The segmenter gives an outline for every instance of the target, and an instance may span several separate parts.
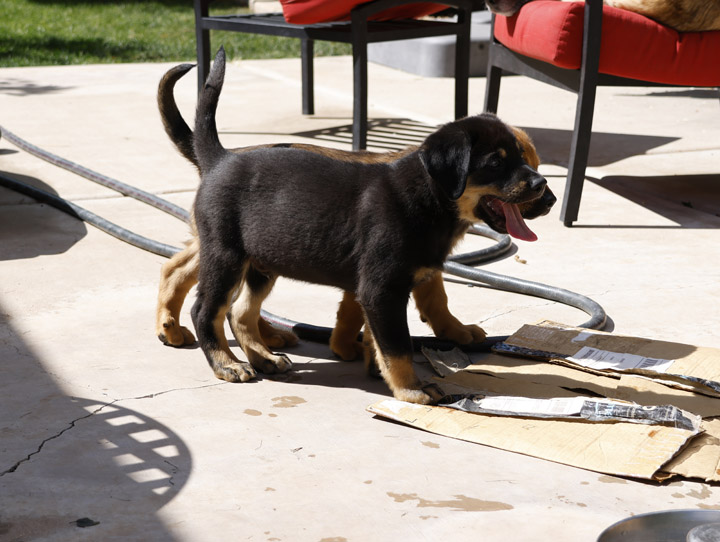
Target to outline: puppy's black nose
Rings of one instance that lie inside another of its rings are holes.
[[[557,199],[555,195],[553,194],[551,190],[545,190],[542,196],[541,195],[542,201],[549,209],[552,206],[556,203]]]
[[[528,185],[530,189],[539,193],[543,191],[547,185],[547,181],[543,176],[538,173],[534,172],[534,174],[530,176],[527,180]]]

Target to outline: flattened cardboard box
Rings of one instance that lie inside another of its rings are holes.
[[[713,397],[720,397],[720,350],[677,343],[626,336],[567,326],[548,321],[544,321],[536,325],[526,325],[502,343],[493,347],[496,352],[544,360],[598,375],[634,375],[647,377],[671,387],[703,394]]]
[[[577,343],[589,338],[597,349],[597,335],[603,335],[602,349],[667,361],[674,374],[679,366],[691,374],[679,379],[649,379],[653,371],[623,372],[590,369],[565,361],[549,363],[532,359],[490,355],[474,365],[459,358],[435,359],[433,365],[442,376],[435,379],[445,393],[492,395],[512,395],[524,398],[572,398],[589,393],[649,406],[671,405],[704,417],[699,431],[691,428],[631,423],[596,423],[580,420],[496,416],[459,411],[444,407],[419,406],[392,400],[380,402],[369,407],[370,412],[428,431],[607,474],[658,480],[676,476],[720,482],[720,418],[720,401],[706,382],[717,382],[720,371],[720,350],[607,334],[544,322],[537,326],[525,326],[505,342],[512,344],[519,336],[523,348],[571,356],[586,345]],[[700,374],[699,386],[690,378]],[[534,340],[536,333],[542,340]]]

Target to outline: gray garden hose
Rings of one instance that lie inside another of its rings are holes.
[[[582,310],[592,318],[577,327],[602,329],[606,321],[606,313],[598,303],[583,295],[559,288],[494,273],[466,265],[471,262],[476,265],[496,258],[512,248],[512,242],[509,236],[498,233],[485,226],[476,225],[469,229],[471,233],[495,239],[498,243],[488,248],[449,257],[443,267],[445,272],[475,283],[485,284],[493,288],[555,301]],[[57,208],[102,230],[132,245],[165,257],[170,257],[181,249],[136,234],[60,197],[0,174],[0,185]],[[33,155],[106,187],[162,210],[187,223],[190,216],[187,211],[164,199],[98,173],[32,145],[0,126],[0,136]],[[300,338],[320,342],[328,342],[332,329],[297,322],[263,311],[262,316],[274,324],[294,331]],[[447,347],[449,343],[433,337],[416,337],[412,339],[418,348],[420,344],[431,347]],[[481,345],[472,345],[471,350],[488,350],[490,345],[507,337],[490,337]]]

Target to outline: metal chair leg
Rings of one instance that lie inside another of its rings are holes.
[[[502,69],[490,64],[488,66],[486,78],[486,88],[484,104],[484,112],[497,113],[498,107],[500,86],[502,74]]]
[[[301,39],[301,59],[302,81],[302,112],[306,115],[314,115],[314,41],[309,39]]]
[[[368,109],[367,104],[368,95],[367,52],[367,20],[358,17],[353,13],[352,29],[353,35],[353,42],[352,46],[353,52],[354,80],[353,117],[353,141],[352,146],[353,150],[364,150],[367,146]]]
[[[565,226],[572,226],[573,221],[577,220],[588,157],[590,144],[598,75],[602,21],[602,0],[589,0],[585,5],[582,61],[580,76],[576,114],[568,168],[568,174],[560,217]]]
[[[194,0],[197,57],[198,79],[198,93],[200,92],[209,73],[210,65],[210,47],[209,30],[203,28],[202,20],[209,15],[209,6],[210,0]]]
[[[470,38],[470,23],[472,14],[470,10],[458,10],[458,23],[461,27],[458,32],[456,39],[455,70],[455,118],[459,119],[467,116],[468,110],[469,88]]]
[[[596,89],[595,85],[591,85],[591,88],[581,88],[578,97],[574,130],[571,145],[568,173],[560,217],[565,226],[572,226],[573,222],[577,220],[587,164],[592,133],[592,127]]]

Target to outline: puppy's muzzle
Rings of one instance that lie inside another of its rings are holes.
[[[529,176],[524,179],[527,188],[526,192],[531,196],[527,199],[534,199],[542,195],[543,192],[547,186],[547,182],[545,178],[527,165],[527,170],[529,170]]]

